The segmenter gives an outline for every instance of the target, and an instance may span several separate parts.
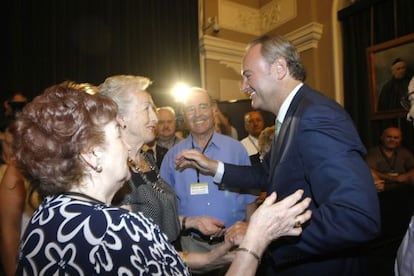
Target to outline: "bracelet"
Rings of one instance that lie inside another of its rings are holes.
[[[256,260],[257,258],[257,260],[260,265],[261,259],[259,256],[259,255],[252,251],[246,248],[242,247],[239,247],[234,250],[235,251],[241,251],[246,252],[253,256]]]
[[[185,215],[182,220],[182,226],[181,224],[182,228],[182,231],[185,231],[186,229],[186,222],[187,218]]]
[[[182,252],[181,257],[184,263],[187,264],[187,260],[188,252]]]

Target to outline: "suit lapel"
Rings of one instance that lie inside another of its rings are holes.
[[[277,165],[283,158],[286,154],[290,146],[290,144],[293,140],[293,136],[295,132],[296,127],[299,121],[299,116],[295,116],[296,111],[298,107],[304,96],[304,92],[305,85],[303,85],[297,93],[293,99],[289,107],[285,117],[281,128],[277,138],[273,140],[271,149],[270,164],[270,170],[269,181],[273,178]]]

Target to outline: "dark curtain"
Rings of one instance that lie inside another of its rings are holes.
[[[397,125],[403,130],[404,136],[403,144],[410,149],[414,150],[413,135],[413,124],[404,118],[379,119],[373,120],[370,117],[369,78],[366,49],[371,46],[387,41],[395,39],[414,32],[414,1],[410,0],[360,0],[351,6],[343,10],[339,11],[338,15],[341,25],[343,34],[344,80],[344,96],[345,108],[351,115],[357,127],[363,141],[367,147],[378,144],[381,133],[384,128],[390,125]]]
[[[69,79],[80,82],[101,83],[107,76],[117,74],[133,74],[147,76],[153,80],[153,84],[149,89],[158,105],[168,104],[171,100],[168,91],[175,81],[184,81],[192,85],[200,85],[198,37],[198,1],[192,0],[169,1],[165,0],[6,0],[1,11],[3,54],[2,55],[3,75],[0,83],[3,96],[18,91],[25,93],[31,98],[49,85]]]

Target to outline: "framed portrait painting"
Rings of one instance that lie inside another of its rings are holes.
[[[408,84],[414,72],[414,33],[375,45],[367,48],[367,56],[370,87],[369,95],[371,106],[371,119],[381,119],[405,117],[407,112],[404,108],[406,102],[405,98],[408,92]]]

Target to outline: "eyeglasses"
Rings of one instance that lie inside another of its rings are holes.
[[[411,95],[414,95],[414,91],[410,91],[412,92],[406,93],[408,94],[400,99],[400,103],[403,108],[408,111],[411,109],[411,101],[410,99]]]
[[[206,103],[201,103],[197,106],[193,106],[195,105],[189,106],[187,106],[183,108],[184,113],[188,115],[192,115],[193,114],[198,110],[199,113],[205,113],[209,111],[210,109],[210,104]]]

